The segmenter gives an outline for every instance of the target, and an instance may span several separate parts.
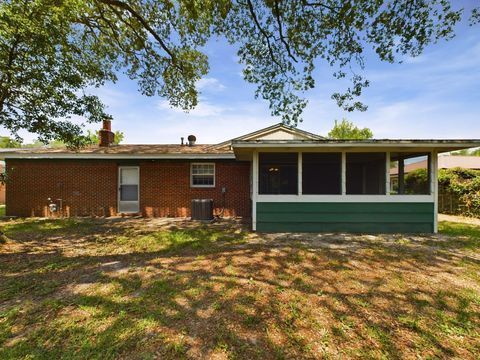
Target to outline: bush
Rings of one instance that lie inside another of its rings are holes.
[[[404,180],[405,184],[405,194],[429,194],[429,181],[428,170],[424,168],[420,168],[412,171],[406,175]]]
[[[459,168],[455,168],[453,169],[440,169],[438,178],[440,194],[441,192],[454,195],[459,201],[462,207],[462,209],[458,212],[468,216],[480,216],[480,170],[475,170]]]

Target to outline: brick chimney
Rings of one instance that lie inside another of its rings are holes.
[[[102,147],[107,147],[113,144],[114,142],[114,134],[111,130],[111,119],[106,117],[103,121],[103,126],[101,130],[99,132],[99,146]]]

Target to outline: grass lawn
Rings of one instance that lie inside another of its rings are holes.
[[[5,216],[5,205],[0,205],[0,217]]]
[[[171,359],[194,358],[217,359],[311,359],[315,358],[432,359],[443,358],[480,359],[480,226],[442,222],[439,236],[293,234],[287,235],[251,234],[238,224],[225,222],[209,225],[141,219],[114,219],[109,220],[19,220],[4,222],[3,229],[11,240],[0,246],[0,359]]]

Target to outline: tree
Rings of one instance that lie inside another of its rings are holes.
[[[46,146],[50,148],[61,148],[67,146],[67,144],[60,140],[52,140],[45,144],[41,141],[37,139],[33,143],[21,144],[21,147],[26,148],[34,148],[39,147]],[[93,132],[88,130],[86,135],[86,139],[84,142],[85,145],[99,145],[99,137],[98,132]],[[118,145],[123,141],[124,137],[124,133],[120,131],[116,131],[114,134],[114,144]]]
[[[334,78],[350,78],[351,86],[344,92],[331,95],[340,107],[349,111],[366,109],[365,105],[355,100],[370,83],[362,75],[365,47],[373,47],[380,59],[389,62],[400,61],[404,55],[417,56],[432,42],[453,37],[455,24],[468,15],[472,25],[480,21],[478,7],[469,15],[462,9],[452,9],[449,0],[392,1],[294,0],[221,0],[215,1],[165,0],[12,0],[0,2],[0,125],[17,135],[20,128],[36,133],[44,143],[56,138],[73,145],[81,145],[89,140],[82,132],[82,126],[68,121],[71,116],[80,116],[91,122],[97,122],[107,115],[99,98],[89,93],[88,89],[101,86],[108,81],[116,81],[118,72],[123,72],[138,82],[140,93],[150,96],[158,95],[167,98],[171,105],[189,110],[198,103],[197,81],[208,72],[208,56],[201,50],[210,38],[220,36],[237,46],[245,80],[257,85],[256,95],[268,101],[272,115],[281,116],[284,122],[293,125],[297,124],[306,105],[305,92],[316,86],[312,74],[321,61],[331,66]]]
[[[88,131],[87,135],[89,139],[89,144],[93,145],[95,144],[99,144],[99,132],[94,132]],[[115,131],[114,136],[114,144],[117,145],[121,143],[123,141],[124,137],[124,133],[119,131]]]
[[[475,148],[477,149],[464,149],[452,152],[451,155],[456,156],[480,156],[480,148]]]
[[[374,136],[372,132],[369,128],[364,128],[362,129],[356,126],[351,122],[343,118],[339,124],[337,120],[335,120],[335,124],[331,131],[328,133],[328,137],[332,139],[349,139],[353,140],[370,139]]]
[[[9,137],[5,136],[0,136],[0,148],[17,148],[21,147],[21,143]]]

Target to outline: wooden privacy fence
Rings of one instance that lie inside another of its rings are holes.
[[[460,200],[459,195],[453,193],[445,192],[440,191],[438,198],[438,212],[440,213],[460,215],[464,215],[465,211],[465,204]]]

